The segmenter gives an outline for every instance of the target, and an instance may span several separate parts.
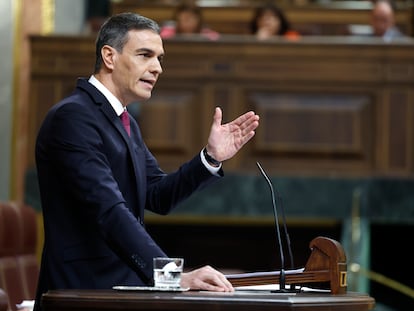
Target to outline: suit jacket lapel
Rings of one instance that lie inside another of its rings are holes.
[[[113,108],[103,94],[96,89],[92,84],[83,79],[78,79],[78,86],[86,91],[105,116],[120,134],[126,145],[131,159],[136,180],[137,187],[136,192],[137,194],[146,190],[139,187],[145,187],[145,177],[143,174],[145,168],[140,168],[138,153],[134,148],[142,149],[143,142],[138,130],[134,129],[133,120],[131,120],[131,138],[127,133],[120,118],[116,114]],[[141,219],[141,223],[143,223],[144,212],[142,207],[138,212]],[[144,152],[142,161],[145,163],[145,154]],[[137,198],[138,202],[141,198]],[[134,209],[138,207],[130,207]]]
[[[139,154],[138,150],[135,150],[136,148],[141,149],[141,145],[143,144],[141,135],[136,136],[136,132],[134,129],[133,120],[131,120],[131,138],[127,133],[124,127],[120,118],[116,114],[112,107],[109,103],[105,103],[100,107],[103,112],[110,120],[114,126],[120,133],[127,147],[130,157],[132,161],[133,169],[135,175],[137,188],[135,193],[142,193],[146,189],[140,189],[145,183],[145,176],[143,175],[144,169],[140,168],[138,154]],[[143,224],[144,216],[144,209],[140,208],[138,212],[140,218],[141,224]],[[145,158],[143,158],[143,163],[145,163]],[[138,208],[136,207],[130,207],[133,208]],[[142,203],[145,204],[145,202]]]

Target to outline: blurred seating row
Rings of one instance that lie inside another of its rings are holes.
[[[372,0],[342,1],[296,1],[302,4],[287,0],[288,1],[275,1],[291,22],[294,29],[304,35],[351,35],[355,30],[360,31],[370,24],[370,13],[372,9]],[[256,8],[266,4],[268,0],[233,0],[231,1],[198,1],[203,13],[204,23],[221,34],[251,34],[250,24]],[[179,1],[170,0],[166,1],[160,0],[125,0],[121,1],[112,1],[111,13],[130,12],[136,12],[149,17],[162,24],[166,21],[174,19],[175,10]],[[399,28],[408,35],[413,35],[413,3],[408,1],[400,1],[396,4],[395,21]]]
[[[20,304],[24,300],[33,300],[35,296],[39,267],[36,251],[38,237],[37,236],[37,218],[35,210],[30,206],[13,202],[0,202],[0,311],[16,310],[16,304]]]

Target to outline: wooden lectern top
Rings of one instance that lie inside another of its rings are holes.
[[[213,310],[232,311],[253,311],[257,310],[264,311],[270,310],[275,311],[284,311],[288,310],[307,311],[339,310],[344,311],[364,311],[373,309],[375,305],[374,299],[368,295],[355,293],[349,293],[342,295],[332,295],[328,293],[281,293],[246,291],[237,291],[229,293],[190,291],[184,292],[155,292],[151,291],[145,292],[139,291],[135,292],[110,290],[53,290],[43,295],[42,301],[43,311],[67,311],[128,310],[186,310],[209,311]]]

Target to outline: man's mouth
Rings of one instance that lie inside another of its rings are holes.
[[[152,87],[153,87],[156,81],[157,80],[150,80],[144,79],[140,79],[140,81],[145,83],[151,86]]]

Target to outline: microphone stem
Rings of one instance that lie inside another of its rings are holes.
[[[282,268],[280,271],[279,282],[279,286],[281,291],[284,291],[285,289],[286,278],[285,277],[285,270]]]
[[[279,248],[281,264],[281,272],[284,271],[285,263],[284,265],[284,260],[283,245],[281,237],[279,225],[278,218],[277,208],[276,208],[274,192],[272,187],[270,187],[272,196],[272,202],[273,206],[274,214],[276,225],[277,236],[279,244]]]
[[[264,170],[261,166],[259,162],[256,163],[261,173],[265,179],[270,189],[276,230],[279,247],[280,255],[281,267],[279,277],[279,291],[286,292],[287,290],[285,289],[286,283],[284,251],[281,236],[281,231],[279,227],[279,221],[278,217],[277,206],[275,198],[275,192],[276,192],[278,200],[279,207],[282,213],[282,218],[286,240],[287,246],[289,253],[291,264],[291,268],[294,269],[293,256],[291,246],[290,238],[288,233],[287,228],[286,218],[283,206],[281,197],[276,189],[274,190],[272,183],[270,179],[267,175]],[[295,286],[293,284],[293,290],[295,290]],[[289,289],[292,290],[292,284]]]
[[[256,162],[257,165],[265,179],[270,189],[274,216],[275,220],[276,230],[278,240],[280,256],[281,264],[281,275],[284,274],[284,266],[285,268],[284,261],[284,257],[282,243],[279,225],[278,216],[275,200],[275,196],[271,181],[270,180],[259,163],[260,162]],[[279,285],[282,286],[282,284]]]

